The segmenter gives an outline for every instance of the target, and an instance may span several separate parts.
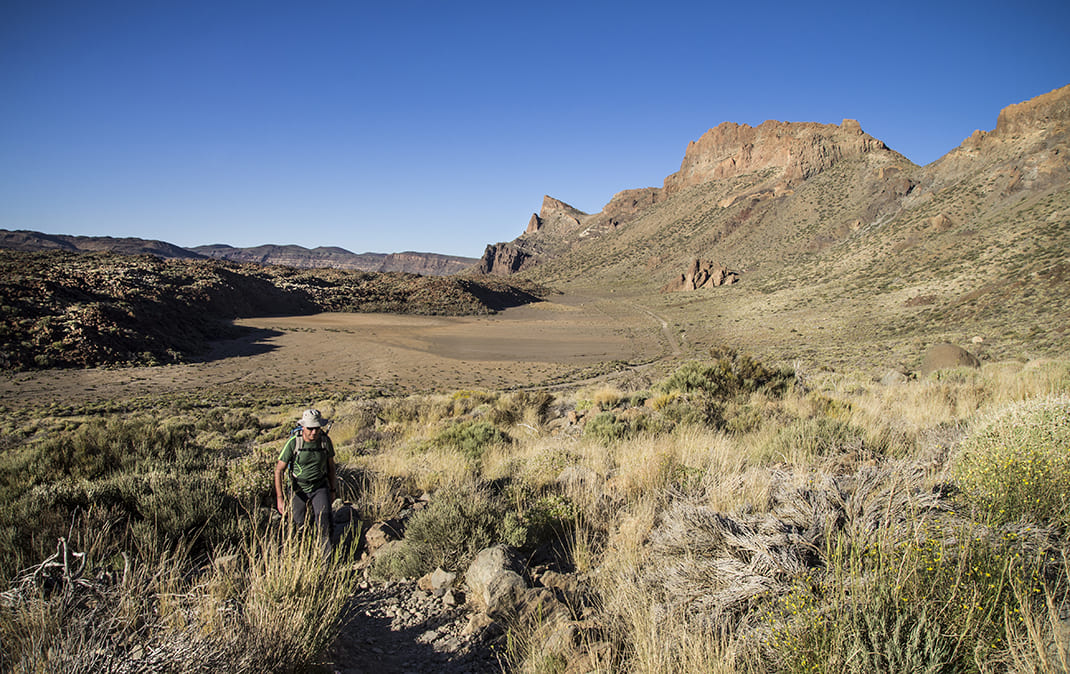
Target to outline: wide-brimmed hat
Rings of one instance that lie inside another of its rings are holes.
[[[302,415],[300,422],[300,426],[304,428],[320,428],[326,426],[327,420],[323,418],[319,410],[313,409],[307,409]]]

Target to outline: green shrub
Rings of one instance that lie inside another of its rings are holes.
[[[473,461],[479,461],[484,451],[492,445],[507,444],[512,442],[511,438],[491,423],[484,421],[470,421],[452,425],[437,435],[434,441],[435,444],[456,449]]]
[[[713,362],[691,362],[685,364],[659,386],[660,391],[667,393],[677,392],[686,394],[700,393],[722,400],[762,390],[775,394],[781,394],[795,375],[791,371],[768,368],[750,356],[727,348],[712,349]]]
[[[501,524],[501,537],[504,542],[516,548],[530,551],[546,543],[561,540],[575,523],[578,512],[575,504],[562,495],[551,494],[539,498],[522,513],[512,510],[506,513]]]
[[[606,411],[595,415],[585,426],[583,432],[585,436],[593,437],[604,444],[608,445],[625,438],[630,434],[630,429],[628,424],[620,420],[614,412]]]
[[[452,491],[436,495],[428,507],[412,516],[406,527],[403,540],[390,551],[379,556],[371,568],[372,575],[378,578],[391,578],[420,576],[440,566],[448,570],[463,570],[479,551],[498,541],[502,513],[500,507],[485,493],[477,491]]]
[[[804,673],[817,671],[865,674],[880,672],[954,673],[966,670],[961,654],[956,658],[957,641],[929,613],[926,604],[897,601],[891,587],[879,586],[860,592],[856,600],[835,606],[831,612],[821,607],[817,595],[797,589],[779,600],[780,610],[786,619],[775,628],[770,642],[781,665],[779,671]]]
[[[867,447],[865,433],[862,429],[837,419],[826,417],[798,420],[780,429],[767,445],[766,454],[781,460],[802,461],[818,457],[825,457],[848,453],[858,453],[868,449],[880,449]]]
[[[1009,406],[978,423],[960,444],[953,459],[953,474],[964,498],[979,510],[988,521],[995,524],[1010,522],[1026,517],[1036,522],[1052,522],[1070,527],[1070,399],[1063,397],[1039,399]]]

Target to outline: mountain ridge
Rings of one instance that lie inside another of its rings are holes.
[[[253,247],[236,247],[225,244],[216,244],[184,248],[168,242],[131,237],[85,236],[50,234],[29,230],[0,230],[0,248],[30,252],[52,250],[61,250],[71,252],[105,252],[129,255],[153,255],[165,259],[218,259],[241,263],[253,263],[265,266],[281,265],[302,269],[321,268],[373,272],[396,272],[438,276],[451,275],[469,269],[479,261],[474,258],[410,251],[395,253],[353,253],[341,247],[319,247],[311,249],[296,245],[264,245]]]
[[[600,212],[588,215],[549,195],[518,238],[486,246],[479,271],[494,274],[530,273],[540,277],[569,278],[568,270],[590,270],[590,264],[576,264],[575,257],[628,257],[636,269],[648,262],[614,244],[640,219],[648,222],[647,243],[658,250],[652,258],[671,257],[677,266],[686,265],[682,258],[710,257],[710,247],[719,247],[725,264],[752,264],[817,250],[897,219],[904,221],[941,215],[927,212],[927,205],[946,196],[941,191],[970,180],[983,183],[962,188],[986,193],[997,182],[1003,194],[1065,189],[1067,182],[1067,121],[1070,117],[1070,85],[1003,109],[992,131],[976,131],[939,159],[921,168],[867,133],[852,119],[839,125],[768,121],[756,127],[724,122],[688,144],[678,171],[666,177],[662,186],[619,191]],[[748,239],[746,232],[764,229],[776,256],[744,255],[745,244],[733,245],[733,239]],[[943,215],[951,219],[977,216],[961,203],[949,203]],[[813,188],[837,174],[836,194],[823,194]],[[658,219],[658,210],[674,212]],[[683,255],[679,248],[692,247]]]

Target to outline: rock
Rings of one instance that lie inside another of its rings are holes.
[[[880,379],[880,383],[885,386],[892,386],[906,383],[909,379],[908,375],[897,370],[890,370]]]
[[[351,504],[337,499],[332,507],[332,516],[335,527],[348,525],[354,522],[359,522],[359,511]]]
[[[817,174],[843,160],[860,157],[865,153],[882,152],[892,155],[883,142],[864,133],[855,120],[845,120],[841,125],[810,123],[787,123],[771,120],[756,127],[726,122],[709,131],[696,141],[689,143],[680,170],[664,179],[664,193],[670,195],[690,186],[710,181],[773,168],[778,169],[780,181],[787,185]]]
[[[965,367],[979,368],[981,364],[978,358],[961,347],[948,343],[941,343],[930,348],[924,358],[920,370],[923,375],[927,375],[937,370],[946,368]]]
[[[496,622],[484,613],[478,612],[470,615],[468,623],[460,632],[460,636],[468,636],[480,633],[492,626]]]
[[[530,219],[527,227],[524,234],[532,234],[538,232],[541,228],[542,223],[540,219],[538,214],[533,213]]]
[[[465,575],[465,580],[468,590],[468,595],[476,608],[483,611],[492,618],[502,617],[514,614],[527,586],[522,577],[514,570],[515,564],[506,546],[500,545],[485,549],[477,554]]]
[[[432,572],[425,575],[418,580],[418,587],[422,590],[430,593],[436,597],[442,597],[445,592],[453,583],[457,574],[448,572],[439,567]]]
[[[431,581],[432,591],[437,592],[446,590],[452,585],[456,578],[457,574],[445,571],[439,566],[431,575]],[[440,594],[436,596],[442,596]]]
[[[484,274],[507,275],[521,271],[535,265],[537,262],[531,254],[522,250],[513,243],[503,242],[487,245],[478,267],[479,273]]]
[[[734,284],[739,280],[739,274],[722,266],[718,266],[709,261],[705,261],[695,258],[692,262],[688,270],[677,278],[661,288],[662,293],[708,288]]]
[[[396,524],[385,522],[377,522],[370,527],[365,535],[365,540],[368,552],[374,554],[381,548],[390,542],[399,540],[401,537],[399,529]]]
[[[574,623],[565,621],[557,624],[543,643],[539,653],[550,655],[565,656],[571,654],[574,650],[579,633]]]

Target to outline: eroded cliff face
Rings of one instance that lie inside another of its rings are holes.
[[[507,275],[513,274],[535,265],[537,262],[533,255],[520,249],[514,242],[502,242],[495,244],[488,244],[477,268],[478,272],[482,274]]]
[[[995,129],[991,131],[977,130],[963,141],[959,146],[926,168],[928,180],[936,190],[943,188],[980,171],[990,173],[988,194],[1006,196],[1022,190],[1041,190],[1067,183],[1070,179],[1070,84],[1021,103],[1010,105],[999,113]]]
[[[756,127],[726,122],[708,131],[696,141],[689,143],[680,170],[664,179],[666,197],[692,185],[775,168],[777,182],[787,186],[815,175],[844,159],[856,158],[868,153],[887,153],[889,161],[903,158],[889,149],[883,142],[863,132],[857,121],[848,119],[838,126],[813,123],[788,123],[769,120]]]

